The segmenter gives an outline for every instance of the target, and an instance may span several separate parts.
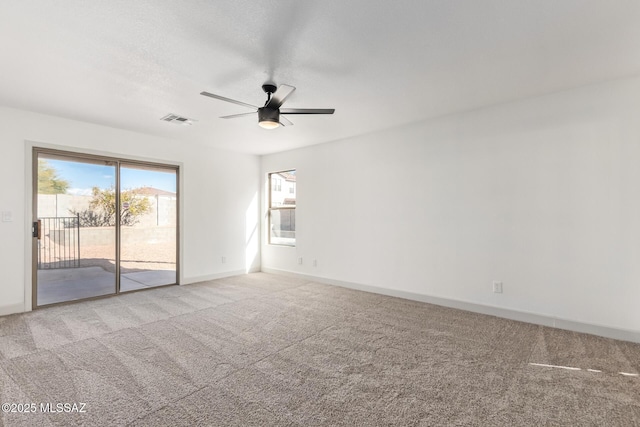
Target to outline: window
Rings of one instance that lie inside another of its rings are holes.
[[[289,171],[276,172],[268,174],[269,180],[269,244],[295,246],[295,217],[296,199],[295,195],[296,179],[296,170],[287,170]],[[283,180],[289,189],[289,194],[285,196],[281,190]]]

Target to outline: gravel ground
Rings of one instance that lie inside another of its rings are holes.
[[[122,248],[121,253],[121,273],[127,273],[146,270],[176,270],[176,247],[174,242],[163,242],[161,243],[150,243],[130,244]],[[95,245],[93,246],[82,246],[80,252],[80,266],[84,267],[91,266],[99,266],[107,271],[115,273],[115,249],[113,245]]]
[[[176,266],[176,247],[174,243],[156,243],[152,244],[142,243],[141,244],[131,245],[121,249],[121,272],[126,273],[144,270],[175,270]],[[81,266],[100,265],[108,271],[115,271],[115,251],[114,246],[95,246],[83,247],[81,250]]]

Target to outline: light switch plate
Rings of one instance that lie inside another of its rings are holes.
[[[2,222],[12,222],[13,220],[11,211],[3,211],[2,214]]]

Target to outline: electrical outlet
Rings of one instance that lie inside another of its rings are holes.
[[[316,267],[317,267],[318,264],[317,259],[314,259],[313,262],[313,266]]]
[[[304,264],[303,263],[303,259],[302,257],[298,257],[297,262],[300,265]]]
[[[493,292],[496,293],[503,293],[503,284],[502,282],[494,281],[493,284]]]
[[[221,259],[221,263],[224,264],[226,263],[226,256],[222,256]]]
[[[2,222],[12,222],[13,220],[11,211],[3,211],[2,214]]]

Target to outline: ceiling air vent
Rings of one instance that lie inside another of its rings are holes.
[[[179,124],[191,125],[193,123],[194,119],[188,118],[171,113],[161,118],[161,120],[168,122]]]

